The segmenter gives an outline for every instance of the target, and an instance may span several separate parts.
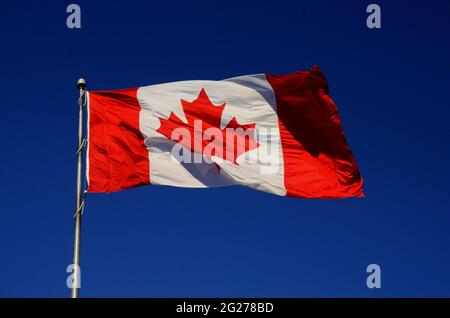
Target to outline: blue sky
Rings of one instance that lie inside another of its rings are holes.
[[[450,103],[447,95],[450,81],[450,3],[444,0],[422,1],[376,1],[382,8],[382,29],[370,30],[365,26],[367,1],[165,1],[157,2],[129,0],[125,2],[97,1],[76,1],[81,7],[82,29],[70,31],[66,26],[66,7],[70,1],[11,1],[3,3],[0,9],[2,114],[0,251],[0,297],[67,297],[70,293],[66,286],[66,267],[72,260],[77,130],[76,79],[85,77],[91,90],[133,87],[189,79],[219,79],[254,73],[287,73],[319,65],[329,81],[331,94],[338,106],[348,140],[360,166],[365,182],[366,199],[306,200],[280,197],[240,187],[200,190],[150,186],[107,195],[88,195],[82,230],[82,287],[80,295],[84,297],[155,296],[170,297],[269,296],[312,297],[450,296],[449,169]],[[366,266],[372,263],[381,265],[382,289],[370,290],[366,287]]]

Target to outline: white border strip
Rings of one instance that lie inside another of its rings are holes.
[[[86,169],[87,191],[89,188],[89,161],[90,137],[90,98],[89,93],[90,92],[86,91],[87,105],[87,135],[86,140],[87,146],[86,157],[85,162],[86,160]]]

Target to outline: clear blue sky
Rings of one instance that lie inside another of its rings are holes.
[[[202,190],[149,186],[113,194],[88,196],[82,231],[82,296],[368,296],[450,296],[449,122],[450,46],[450,2],[445,0],[421,1],[376,1],[382,7],[382,30],[369,30],[365,25],[367,1],[128,1],[76,1],[82,9],[82,30],[69,30],[65,26],[67,1],[6,1],[0,6],[1,63],[1,146],[0,296],[68,296],[65,268],[72,260],[73,222],[75,191],[77,116],[76,78],[85,77],[91,90],[123,88],[188,79],[219,79],[254,73],[288,73],[318,64],[329,80],[331,94],[338,106],[348,140],[360,166],[365,182],[366,198],[341,200],[304,200],[280,197],[240,187]],[[366,286],[366,265],[378,263],[382,270],[382,289],[370,291]]]

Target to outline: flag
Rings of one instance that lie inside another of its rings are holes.
[[[317,66],[308,71],[301,71],[287,75],[256,74],[216,81],[206,80],[181,81],[129,89],[94,91],[88,92],[88,132],[87,175],[89,192],[113,192],[148,184],[199,188],[241,185],[283,196],[310,198],[339,198],[363,196],[363,183],[358,166],[346,140],[336,106],[328,94],[328,83]]]

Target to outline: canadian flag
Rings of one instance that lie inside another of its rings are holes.
[[[363,196],[362,179],[356,162],[346,141],[336,106],[328,94],[328,84],[318,67],[282,76],[263,74],[243,76],[217,81],[202,80],[184,81],[120,90],[92,91],[88,93],[88,132],[87,175],[89,192],[113,192],[147,184],[183,187],[214,187],[234,185],[241,185],[283,196],[310,198],[339,198]]]

